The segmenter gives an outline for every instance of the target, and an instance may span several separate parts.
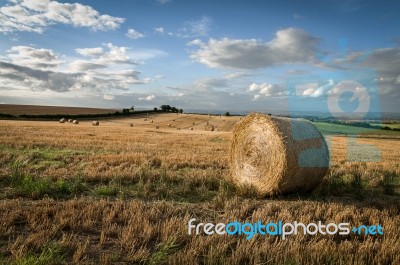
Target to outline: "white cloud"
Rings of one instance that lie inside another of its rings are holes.
[[[79,48],[75,49],[76,52],[84,56],[88,56],[92,58],[90,62],[100,64],[112,63],[121,64],[137,64],[137,62],[131,59],[128,53],[129,48],[127,47],[116,46],[111,43],[103,44],[108,50],[106,52],[102,47],[88,48]]]
[[[76,49],[76,52],[86,58],[72,60],[62,55],[58,56],[54,51],[47,49],[37,49],[26,46],[15,46],[8,50],[8,55],[0,57],[0,71],[1,89],[16,90],[20,90],[66,92],[80,90],[84,93],[116,92],[114,90],[130,90],[134,85],[145,84],[155,81],[150,78],[140,78],[141,73],[131,68],[137,65],[130,57],[128,48],[116,46],[110,43],[103,46],[106,48],[98,47],[92,48]],[[150,51],[146,51],[146,55],[141,55],[142,58],[151,57]],[[58,60],[59,57],[63,58],[63,61]]]
[[[254,101],[258,100],[261,96],[260,94],[256,94],[256,96],[255,94],[252,100]]]
[[[27,46],[13,46],[8,52],[8,57],[12,63],[20,65],[26,66],[43,69],[46,68],[53,68],[58,66],[61,62],[55,52],[50,49],[37,49]]]
[[[96,10],[89,6],[78,3],[60,3],[56,1],[44,0],[39,1],[29,0],[8,0],[9,4],[0,8],[0,32],[9,33],[19,31],[37,32],[40,33],[44,31],[48,26],[59,23],[71,25],[75,27],[87,27],[94,31],[99,30],[103,31],[116,29],[126,20],[123,18],[115,17],[105,14],[101,14]]]
[[[131,39],[137,39],[144,38],[145,36],[144,34],[134,29],[131,28],[127,30],[129,31],[124,35]]]
[[[260,96],[263,95],[267,97],[274,97],[285,96],[288,94],[287,93],[286,89],[282,86],[274,84],[263,83],[257,84],[258,83],[253,83],[249,86],[248,91],[252,92],[256,92]],[[256,99],[260,98],[259,97],[259,96],[254,98]]]
[[[102,47],[97,47],[95,48],[79,48],[75,49],[76,52],[84,56],[94,56],[92,57],[100,56],[104,54],[104,51]]]
[[[160,34],[164,34],[165,33],[165,29],[162,27],[156,27],[158,28],[154,28],[154,31]]]
[[[367,52],[354,52],[348,55],[346,60],[340,62],[343,63],[337,66],[347,69],[348,68],[352,69],[353,68],[359,69],[363,67],[367,69],[372,70],[371,74],[375,73],[375,77],[371,76],[371,79],[376,79],[379,90],[380,100],[384,102],[392,101],[397,98],[397,101],[400,97],[400,83],[398,78],[400,75],[400,47],[395,47],[391,48],[380,48]],[[382,108],[385,108],[385,104],[382,104]]]
[[[209,16],[202,16],[201,18],[193,20],[187,21],[184,24],[182,28],[178,34],[176,35],[179,37],[204,37],[209,35],[213,21]]]
[[[140,101],[144,100],[147,101],[151,101],[155,99],[155,95],[151,94],[151,95],[146,96],[148,97],[140,97],[139,99]]]
[[[195,40],[188,44],[200,46],[198,50],[191,53],[191,58],[198,62],[213,68],[248,69],[252,69],[268,67],[279,64],[292,63],[310,63],[314,58],[319,40],[308,33],[300,29],[290,28],[277,31],[274,39],[269,42],[264,43],[254,39],[234,39],[224,38],[219,40],[211,39],[205,44]]]
[[[115,95],[108,94],[104,94],[103,99],[108,100],[114,100],[115,99]]]
[[[295,92],[297,96],[312,97],[319,97],[327,95],[332,88],[336,83],[333,79],[329,79],[325,84],[319,86],[319,84],[317,83],[311,83],[299,84],[295,86]]]
[[[68,91],[75,87],[79,86],[82,75],[81,73],[67,73],[51,71],[47,71],[36,69],[31,68],[26,66],[22,66],[11,63],[4,62],[0,61],[0,76],[3,82],[10,82],[10,90],[14,87],[26,87],[32,90],[38,90],[43,91],[48,89],[54,91],[63,92]]]
[[[81,60],[76,60],[69,64],[70,69],[73,71],[81,72],[86,71],[99,69],[103,69],[107,67],[105,64]]]

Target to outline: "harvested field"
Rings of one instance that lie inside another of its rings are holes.
[[[238,188],[228,181],[229,165],[230,125],[240,117],[225,117],[225,122],[219,116],[166,114],[161,116],[149,115],[153,124],[141,117],[100,121],[102,126],[94,127],[91,121],[81,121],[79,126],[60,122],[0,121],[0,221],[0,260],[20,264],[29,260],[40,260],[44,263],[126,264],[138,263],[149,264],[171,263],[192,264],[254,264],[258,263],[285,264],[399,264],[400,232],[399,157],[400,143],[398,138],[391,136],[356,139],[361,143],[376,146],[381,152],[381,160],[376,162],[347,162],[348,136],[326,135],[331,151],[331,169],[321,185],[310,194],[297,194],[284,197],[260,198],[250,189]],[[258,235],[248,241],[244,236],[188,235],[187,224],[192,217],[204,222],[257,221],[348,222],[352,225],[368,225],[379,224],[384,227],[384,236],[374,235],[293,235],[284,240],[279,237]],[[218,126],[218,131],[210,132],[204,130],[207,121]]]

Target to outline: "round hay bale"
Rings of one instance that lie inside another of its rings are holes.
[[[308,121],[295,119],[273,117],[262,114],[252,113],[243,119],[235,128],[233,132],[233,139],[231,143],[230,157],[231,169],[231,177],[234,183],[239,186],[253,186],[258,193],[263,196],[266,195],[287,194],[297,191],[310,191],[314,188],[321,182],[329,167],[329,152],[324,138],[314,125]]]
[[[73,120],[72,119],[68,119],[69,124],[70,123],[73,123]]]
[[[134,124],[130,123],[130,127],[133,127],[133,125]]]
[[[178,127],[175,129],[180,130],[180,128]]]
[[[64,118],[62,118],[58,121],[61,123],[65,123],[66,121],[66,119]]]
[[[156,126],[156,129],[159,129],[159,126]]]
[[[193,130],[193,128],[189,129],[192,130]]]
[[[214,125],[208,124],[205,126],[205,130],[208,131],[214,131],[215,129]]]
[[[79,124],[79,121],[77,120],[73,120],[73,124]]]
[[[92,124],[94,126],[99,126],[99,121],[93,121]]]
[[[151,120],[151,123],[153,123],[153,120]]]
[[[168,127],[171,127],[171,124],[168,124]]]
[[[192,125],[195,125],[195,122],[193,122]]]

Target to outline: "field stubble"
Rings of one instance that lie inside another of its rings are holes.
[[[28,122],[0,121],[0,128],[0,260],[12,264],[25,264],[33,260],[39,264],[80,262],[89,264],[130,263],[157,264],[165,263],[190,264],[393,264],[400,263],[398,252],[400,248],[399,183],[399,139],[361,138],[362,142],[376,145],[382,152],[382,161],[373,163],[346,162],[346,138],[336,136],[331,146],[332,154],[331,169],[321,185],[312,194],[260,199],[249,189],[235,187],[226,180],[229,173],[228,150],[231,137],[229,132],[179,131],[172,129],[155,130],[146,126],[128,127],[129,121],[125,120],[96,127],[86,123],[78,126],[48,122]],[[255,221],[318,222],[348,222],[352,225],[381,224],[384,228],[384,236],[314,236],[296,235],[283,240],[270,236],[257,236],[248,241],[242,236],[188,236],[187,223],[192,217],[204,222]]]

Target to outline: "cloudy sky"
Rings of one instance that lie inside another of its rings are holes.
[[[0,103],[101,107],[119,108],[133,106],[145,108],[169,104],[185,109],[244,111],[258,110],[273,111],[369,111],[400,112],[400,26],[398,12],[400,5],[392,1],[331,0],[311,1],[236,1],[132,0],[96,1],[0,0]]]

